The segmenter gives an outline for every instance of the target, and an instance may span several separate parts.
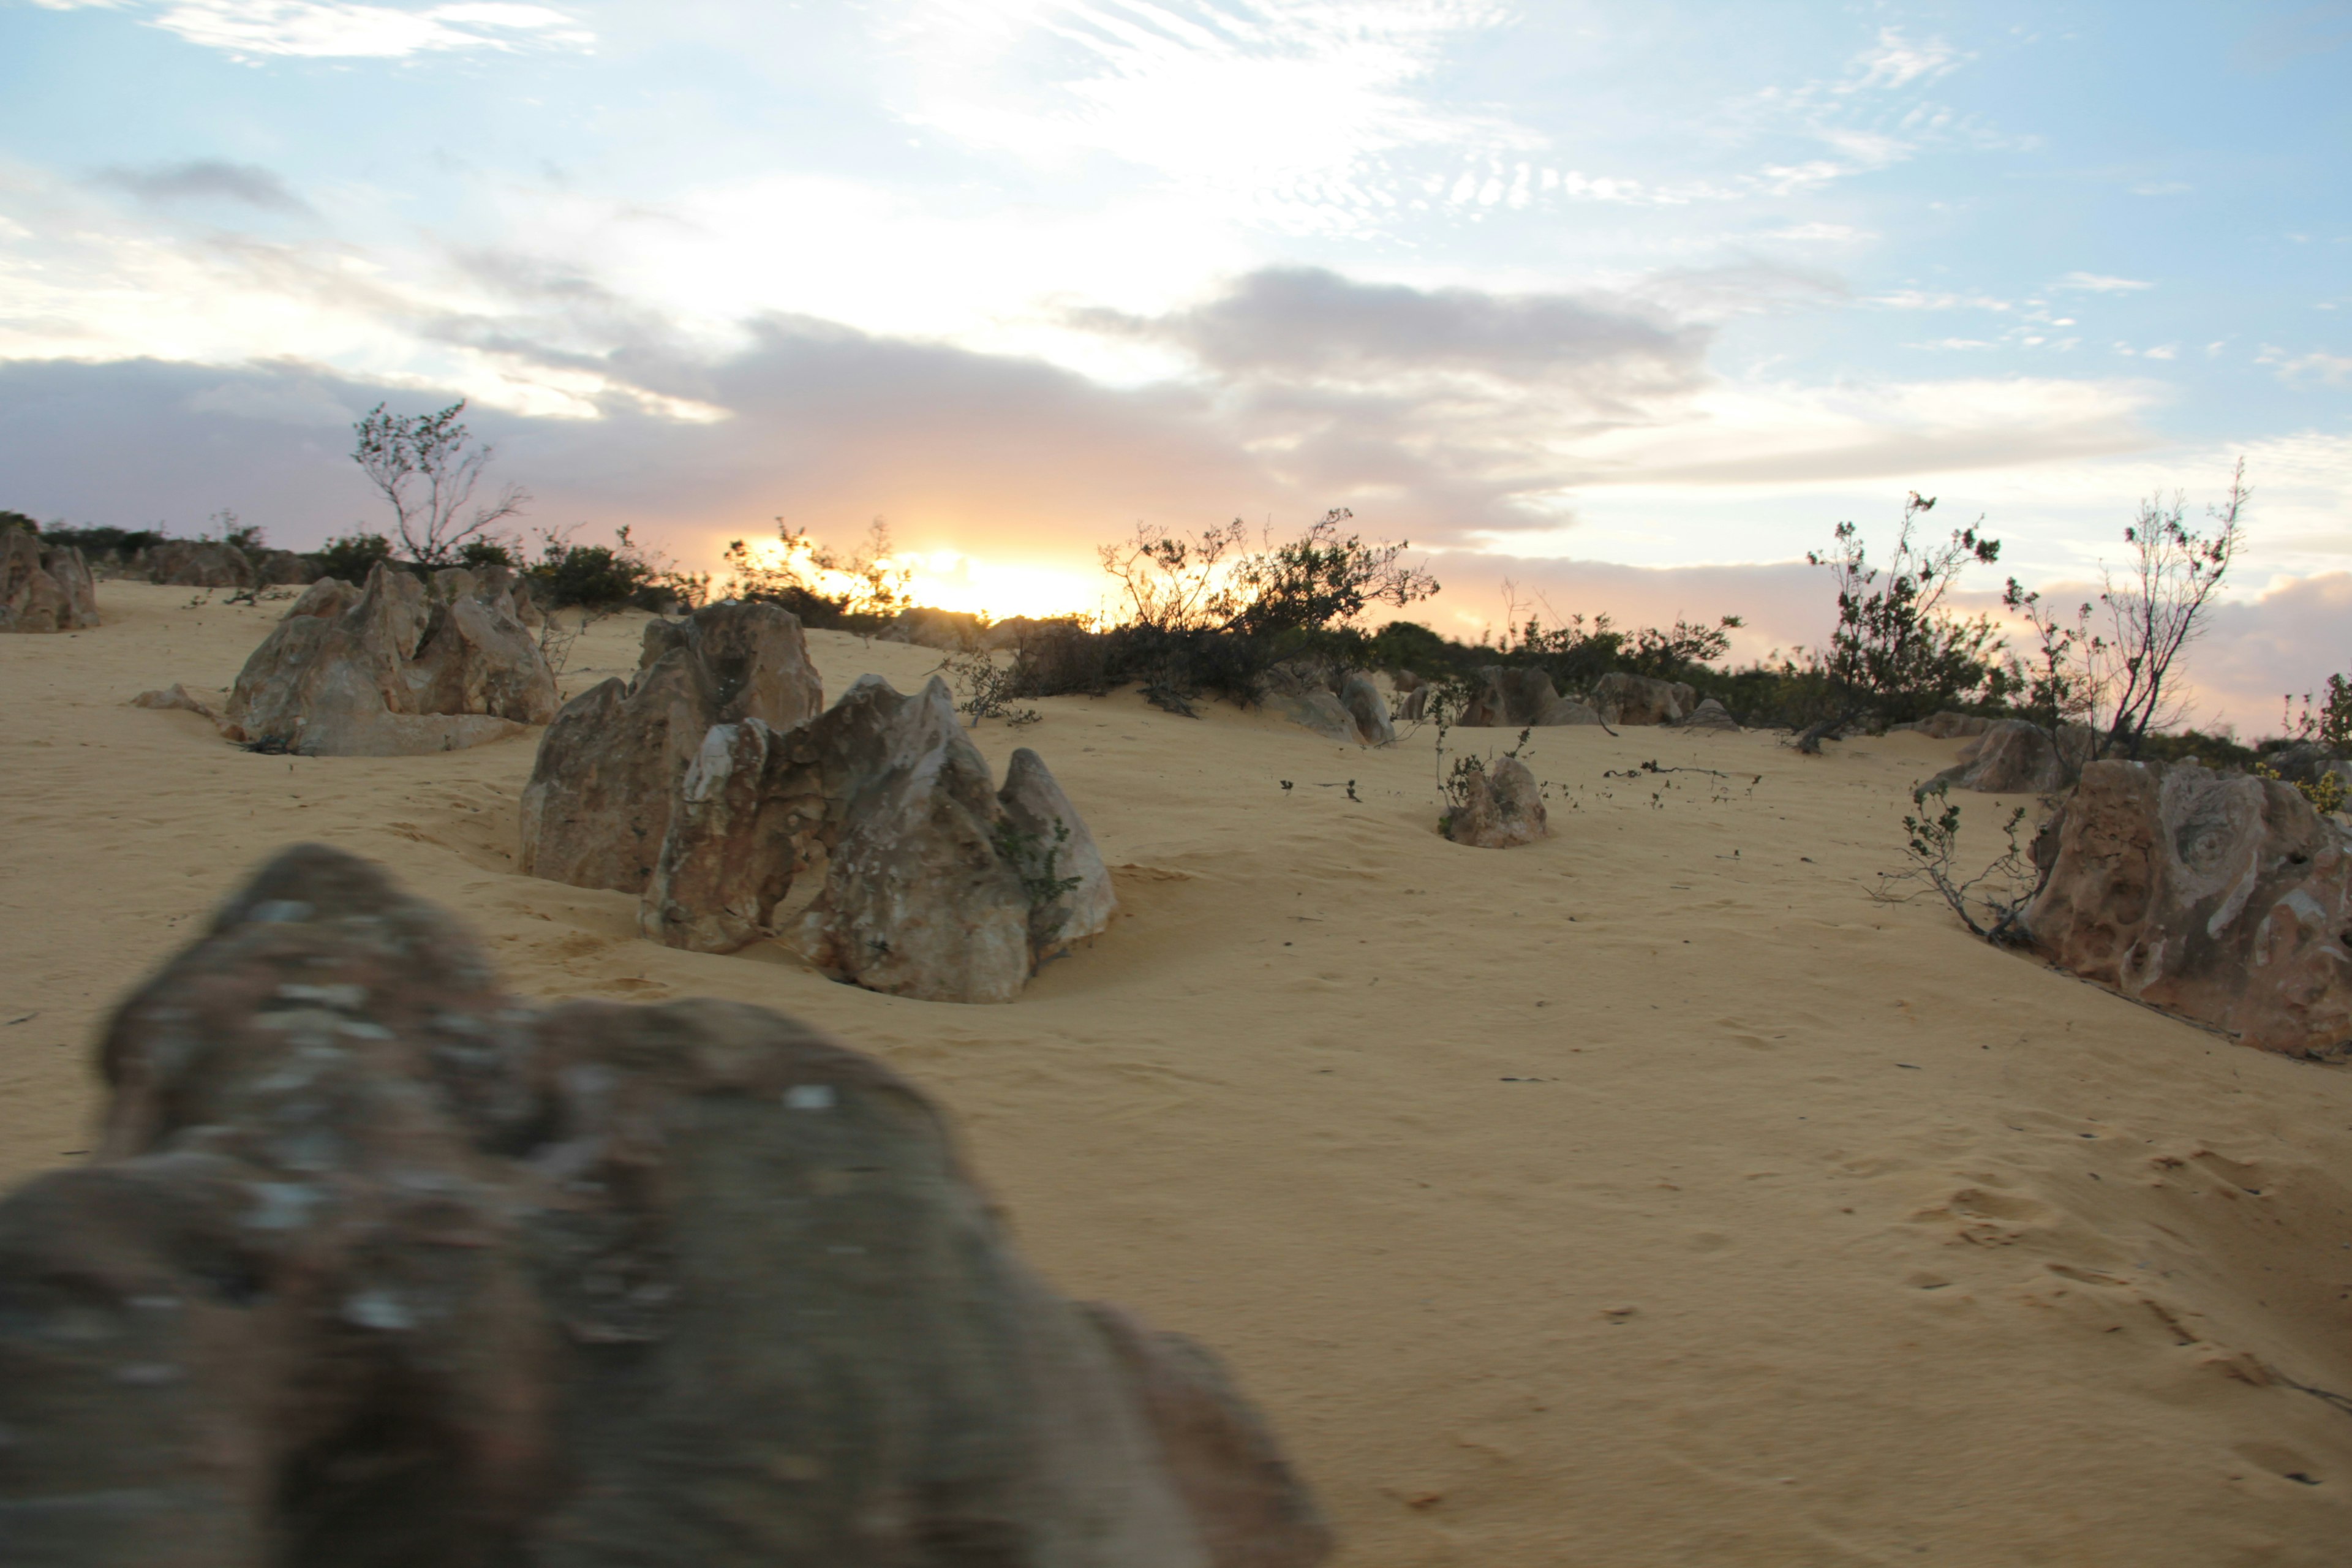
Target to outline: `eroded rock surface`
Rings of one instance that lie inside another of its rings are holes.
[[[21,528],[0,529],[0,633],[45,633],[89,629],[100,625],[92,574],[79,548],[47,544]]]
[[[1010,1002],[1045,956],[1105,927],[1115,904],[1108,871],[1084,822],[1034,751],[1015,752],[1002,792],[992,787],[987,763],[958,723],[947,686],[935,677],[919,694],[900,694],[879,676],[865,676],[821,717],[787,731],[751,721],[712,729],[681,781],[666,842],[641,903],[640,928],[656,940],[697,951],[732,952],[774,931],[775,911],[798,875],[822,853],[827,865],[824,889],[788,933],[796,947],[828,973],[868,988],[945,1002]]]
[[[2003,720],[1990,724],[1962,751],[1959,763],[1937,774],[1930,784],[1986,793],[2043,794],[2063,788],[2080,763],[2065,755],[2043,728],[2025,720]]]
[[[700,607],[683,620],[647,623],[637,672],[631,680],[607,679],[567,702],[543,736],[521,804],[522,869],[527,873],[578,886],[641,893],[661,855],[677,784],[713,726],[755,720],[779,731],[801,723],[823,709],[822,688],[797,617],[776,605],[730,601]]]
[[[1622,726],[1661,725],[1676,723],[1693,712],[1697,705],[1696,690],[1688,685],[1612,670],[1595,682],[1591,698],[1602,721]]]
[[[1678,721],[1681,728],[1731,731],[1738,731],[1742,727],[1718,700],[1710,697],[1700,700],[1688,715]]]
[[[401,569],[379,563],[362,589],[324,578],[303,594],[241,668],[223,718],[232,740],[276,744],[307,755],[394,755],[456,750],[511,735],[555,716],[557,692],[552,672],[514,613],[505,569],[478,574],[454,568],[437,573],[429,584]]]
[[[2055,830],[2048,879],[2025,920],[2036,947],[2057,965],[2148,1003],[2229,1030],[2246,1044],[2287,1053],[2336,1057],[2352,1046],[2352,860],[2344,832],[2319,816],[2293,786],[2276,780],[2217,774],[2198,765],[2102,761],[2087,764]]]
[[[1368,747],[1391,744],[1397,737],[1386,699],[1370,677],[1360,670],[1346,675],[1337,695],[1340,704],[1349,716],[1358,739]]]
[[[1264,1423],[1201,1346],[1058,1295],[1026,1267],[957,1156],[940,1110],[884,1067],[777,1013],[709,1000],[644,1008],[583,1001],[534,1010],[502,991],[467,932],[351,856],[310,846],[284,853],[222,908],[206,934],[123,1004],[101,1047],[110,1095],[95,1162],[34,1179],[0,1206],[0,1559],[82,1568],[312,1568],[426,1563],[459,1568],[982,1564],[996,1568],[1305,1568],[1328,1555],[1330,1537]]]
[[[1482,770],[1469,774],[1465,783],[1464,798],[1445,822],[1445,836],[1456,843],[1481,847],[1501,848],[1526,845],[1548,835],[1548,816],[1538,783],[1521,761],[1506,755],[1487,762]]]
[[[146,573],[151,584],[211,588],[244,588],[257,585],[254,564],[242,550],[223,542],[167,540],[146,552]]]

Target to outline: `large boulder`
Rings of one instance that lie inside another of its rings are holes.
[[[2011,719],[1991,723],[1962,751],[1960,761],[1930,780],[1930,785],[2000,794],[2046,794],[2062,788],[2079,768],[2079,762],[2066,754],[2043,728],[2028,721]]]
[[[1356,735],[1367,746],[1382,746],[1393,743],[1396,733],[1384,695],[1367,674],[1358,670],[1346,676],[1336,697],[1350,718]]]
[[[525,1005],[503,990],[468,932],[348,855],[308,846],[284,853],[222,908],[205,935],[125,1002],[101,1044],[109,1096],[95,1161],[37,1177],[0,1203],[0,1559],[87,1568],[259,1568],[262,1563],[891,1568],[1306,1568],[1328,1553],[1330,1536],[1265,1425],[1204,1348],[1055,1291],[1017,1255],[997,1206],[964,1170],[941,1110],[885,1067],[778,1013],[734,1003]]]
[[[1538,783],[1521,761],[1507,755],[1492,760],[1464,776],[1459,799],[1444,822],[1445,836],[1456,843],[1473,847],[1500,848],[1527,845],[1548,835],[1548,816]]]
[[[1539,668],[1488,666],[1478,670],[1473,681],[1472,693],[1457,723],[1465,728],[1524,728],[1537,724],[1543,714],[1560,700],[1549,676]]]
[[[1692,686],[1613,670],[1601,677],[1592,689],[1592,702],[1603,721],[1619,726],[1673,725],[1691,714],[1697,705],[1696,694]]]
[[[2352,847],[2292,785],[2275,780],[2217,774],[2199,765],[2102,761],[2087,764],[2054,832],[2054,853],[2038,845],[2048,878],[2024,921],[2038,949],[2056,965],[2148,1003],[2226,1029],[2248,1045],[2294,1054],[2336,1057],[2352,1046]]]
[[[79,549],[69,546],[45,546],[37,537],[20,528],[0,529],[0,633],[42,633],[89,629],[100,625],[92,575]]]
[[[797,875],[821,853],[826,861],[825,887],[789,933],[795,946],[826,972],[868,988],[945,1002],[1011,1002],[1045,956],[1106,927],[1115,903],[1107,869],[1084,822],[1033,751],[1016,751],[1002,792],[992,786],[988,765],[957,721],[950,691],[937,677],[912,696],[869,674],[817,720],[782,732],[754,721],[712,729],[681,781],[662,851],[641,903],[640,927],[654,939],[699,952],[731,952],[774,931],[775,912]]]
[[[145,556],[148,579],[153,584],[210,588],[248,588],[257,585],[251,560],[237,547],[221,542],[171,540],[153,546]]]
[[[788,729],[815,715],[824,704],[798,617],[774,605],[727,601],[700,607],[685,619],[647,623],[637,672],[631,680],[609,679],[566,702],[542,738],[521,805],[522,868],[526,873],[578,886],[641,893],[661,855],[678,782],[713,726],[755,719],[773,729]]]
[[[438,573],[429,584],[404,570],[378,563],[362,589],[323,578],[299,598],[241,668],[223,719],[230,739],[313,755],[399,755],[461,749],[511,735],[554,717],[557,697],[554,679],[533,640],[516,618],[502,579],[453,568]]]

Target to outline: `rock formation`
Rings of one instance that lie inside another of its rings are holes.
[[[904,609],[877,636],[879,640],[903,643],[951,652],[973,649],[982,647],[984,634],[979,616],[971,613],[918,606]]]
[[[1456,843],[1477,847],[1501,848],[1525,845],[1548,835],[1548,818],[1538,783],[1525,765],[1515,757],[1504,756],[1486,763],[1482,770],[1468,773],[1464,782],[1462,798],[1444,823],[1445,836]]]
[[[1742,727],[1718,700],[1711,697],[1700,700],[1687,716],[1677,721],[1681,728],[1737,731]]]
[[[1390,745],[1397,738],[1385,698],[1372,679],[1360,670],[1347,674],[1337,695],[1340,704],[1349,716],[1357,735],[1366,746]]]
[[[2064,755],[2042,727],[2024,720],[2003,720],[1990,724],[1961,752],[1958,762],[1932,779],[1930,784],[1986,793],[2045,794],[2063,788],[2079,766],[2079,759]]]
[[[15,527],[0,531],[0,633],[45,633],[93,628],[100,625],[92,576],[81,552],[72,546],[45,546],[38,537]]]
[[[1612,670],[1595,682],[1591,700],[1603,721],[1621,726],[1663,725],[1677,722],[1692,712],[1697,705],[1696,690],[1685,683],[1673,682]]]
[[[2352,845],[2287,783],[2219,774],[2198,765],[2102,761],[2086,765],[2056,827],[2045,886],[2025,916],[2035,947],[2059,966],[2144,1001],[2227,1029],[2246,1044],[2293,1054],[2339,1057],[2352,1043]]]
[[[557,692],[552,673],[514,614],[503,567],[479,574],[455,567],[438,572],[429,584],[399,567],[378,563],[362,589],[325,578],[303,594],[243,666],[228,702],[224,725],[231,739],[314,755],[394,755],[461,749],[513,734],[555,715]]]
[[[152,547],[146,554],[147,579],[153,584],[213,588],[248,588],[257,584],[253,564],[242,550],[222,542],[170,540]]]
[[[279,549],[264,549],[248,556],[257,584],[266,586],[305,586],[319,580],[323,574],[317,557]]]
[[[285,852],[221,909],[205,935],[122,1005],[101,1044],[110,1096],[96,1160],[36,1178],[0,1203],[0,1558],[90,1568],[262,1568],[263,1563],[885,1568],[1307,1568],[1328,1553],[1329,1534],[1266,1426],[1200,1345],[1054,1292],[1016,1254],[993,1205],[963,1170],[940,1110],[883,1066],[772,1011],[709,1000],[644,1008],[586,1001],[533,1010],[502,990],[467,932],[351,856],[308,846]]]
[[[773,729],[788,729],[815,715],[824,704],[798,617],[773,605],[729,601],[700,607],[681,621],[655,620],[646,629],[638,670],[632,680],[609,679],[566,702],[542,738],[521,807],[522,869],[527,873],[578,886],[642,893],[661,855],[677,783],[713,726],[755,719]]]
[[[640,927],[653,939],[697,951],[730,952],[774,931],[775,912],[798,874],[822,852],[827,861],[824,889],[789,932],[795,946],[827,973],[869,988],[940,1001],[1010,1002],[1045,956],[1106,927],[1115,902],[1107,869],[1085,824],[1034,752],[1015,752],[1003,791],[993,790],[987,763],[957,722],[949,689],[935,677],[919,694],[901,695],[880,677],[867,675],[822,716],[787,731],[753,721],[712,728],[681,781],[660,855],[641,905]]]
[[[1942,710],[1923,720],[1889,726],[1889,732],[1913,731],[1931,739],[1941,740],[1977,736],[1984,734],[1993,721],[1981,715],[1964,714],[1952,710]]]
[[[1548,675],[1540,669],[1486,666],[1479,670],[1472,684],[1472,694],[1457,722],[1461,727],[1478,728],[1555,727],[1597,723],[1601,717],[1591,705],[1557,694]]]

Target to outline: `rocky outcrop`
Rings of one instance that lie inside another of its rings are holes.
[[[249,588],[257,584],[254,566],[245,552],[233,545],[219,542],[171,540],[153,546],[146,554],[147,580],[153,584],[210,588]]]
[[[1358,738],[1367,746],[1382,746],[1393,743],[1396,733],[1384,695],[1367,674],[1360,671],[1349,673],[1337,694],[1339,702],[1349,716]]]
[[[45,633],[89,629],[100,625],[93,578],[80,551],[71,546],[44,545],[40,539],[20,528],[0,529],[0,633]]]
[[[1464,728],[1560,727],[1601,722],[1601,716],[1591,705],[1557,694],[1549,676],[1540,669],[1485,666],[1473,679],[1471,695],[1457,723]]]
[[[1055,1292],[1017,1255],[997,1206],[966,1173],[940,1110],[885,1067],[780,1014],[733,1003],[525,1005],[503,990],[468,932],[352,857],[312,846],[284,853],[220,910],[206,934],[123,1004],[101,1044],[109,1097],[95,1161],[37,1177],[0,1202],[0,1548],[8,1563],[257,1568],[264,1563],[826,1565],[830,1568],[1307,1568],[1328,1553],[1330,1535],[1262,1419],[1203,1347]]]
[[[866,676],[818,719],[784,732],[753,721],[712,729],[681,782],[666,841],[641,904],[640,927],[654,939],[696,951],[732,952],[774,931],[775,912],[798,876],[822,853],[827,866],[824,890],[788,933],[794,946],[829,973],[868,988],[945,1002],[1010,1002],[1045,957],[1105,928],[1116,904],[1107,869],[1085,824],[1034,751],[1015,752],[1002,792],[993,789],[986,763],[957,721],[950,693],[935,677],[919,694],[901,695],[878,676]]]
[[[1479,847],[1500,848],[1527,845],[1548,835],[1548,818],[1538,784],[1526,766],[1515,757],[1506,756],[1492,760],[1464,778],[1459,799],[1444,822],[1445,836],[1455,843]]]
[[[1612,670],[1597,680],[1592,690],[1592,704],[1604,722],[1621,726],[1664,725],[1676,723],[1693,712],[1697,704],[1696,690],[1689,685]]]
[[[2294,1054],[2336,1057],[2352,1044],[2352,845],[2287,783],[2217,774],[2196,763],[2090,763],[2064,806],[2043,890],[2027,911],[2026,923],[2037,950],[2061,967],[2143,1001],[2223,1028],[2251,1046]]]
[[[2042,727],[2024,720],[2004,720],[1992,723],[1962,751],[1960,762],[1935,776],[1929,785],[2000,794],[2045,794],[2063,788],[2079,768],[2079,761],[2064,754]]]
[[[1742,727],[1718,700],[1709,697],[1700,700],[1688,715],[1676,722],[1682,728],[1726,731],[1738,731]]]
[[[323,574],[317,557],[279,549],[264,549],[248,556],[257,584],[266,586],[303,586],[319,580]]]
[[[483,576],[455,567],[437,573],[429,584],[404,570],[379,563],[363,589],[324,578],[305,592],[247,660],[238,676],[223,720],[230,739],[313,755],[396,755],[460,749],[519,733],[525,725],[547,722],[557,710],[555,680],[533,641],[515,616],[501,570]]]
[[[1426,718],[1433,688],[1426,684],[1418,684],[1402,691],[1401,700],[1394,716],[1398,720],[1409,722],[1423,722]]]
[[[638,671],[631,680],[609,679],[566,702],[543,736],[521,804],[522,869],[527,873],[578,886],[641,893],[662,854],[678,783],[713,726],[757,720],[773,729],[788,729],[815,715],[824,704],[798,617],[776,605],[728,601],[698,608],[682,621],[651,621],[646,628]]]
[[[218,701],[191,691],[184,684],[176,683],[168,688],[144,691],[131,700],[131,706],[152,710],[182,710],[194,713],[220,727],[224,721]]]

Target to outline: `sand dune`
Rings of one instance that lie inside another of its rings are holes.
[[[1512,852],[1464,849],[1437,837],[1431,732],[1367,753],[1226,707],[1188,722],[1127,695],[1044,701],[1042,723],[977,737],[1000,769],[1016,744],[1040,749],[1114,865],[1123,916],[1005,1007],[915,1003],[829,984],[773,946],[723,958],[638,941],[633,899],[520,878],[512,869],[531,739],[426,758],[286,759],[231,750],[196,716],[128,707],[148,687],[225,688],[278,609],[191,604],[190,591],[106,583],[100,630],[1,640],[0,1176],[12,1183],[88,1148],[90,1038],[105,1010],[269,849],[313,838],[368,855],[476,923],[518,990],[634,1000],[707,994],[771,1004],[819,1023],[918,1079],[950,1107],[1032,1256],[1071,1294],[1111,1296],[1227,1353],[1322,1495],[1353,1564],[2311,1564],[2340,1563],[2352,1517],[2352,1076],[2249,1050],[1969,939],[1937,907],[1874,905],[1863,886],[1892,863],[1908,785],[1949,763],[1959,744],[1898,735],[1801,759],[1767,736],[1538,731],[1528,761],[1552,787],[1552,839]],[[915,683],[939,656],[823,632],[809,638],[832,695],[865,670]],[[596,627],[565,678],[566,694],[634,665],[637,619]],[[1722,771],[1617,778],[1643,761]]]

